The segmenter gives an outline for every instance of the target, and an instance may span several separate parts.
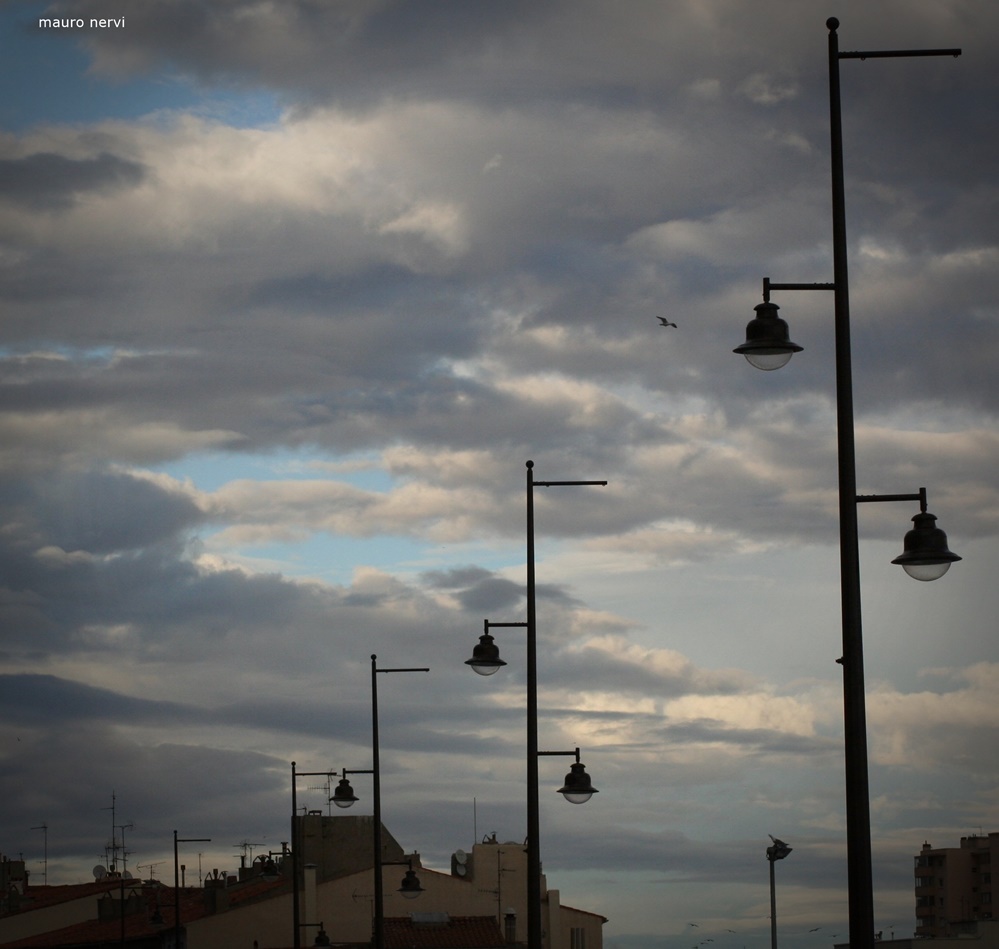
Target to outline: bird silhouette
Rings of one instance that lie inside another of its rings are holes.
[[[676,328],[677,324],[668,320],[667,318],[658,315],[657,319],[659,319],[662,327],[666,328],[671,327]]]

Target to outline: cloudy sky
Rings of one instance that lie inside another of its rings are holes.
[[[979,0],[794,3],[778,0],[186,0],[15,2],[0,3],[0,703],[0,851],[24,858],[40,882],[46,823],[49,883],[88,880],[116,824],[124,825],[130,870],[170,878],[172,834],[213,839],[186,864],[234,869],[243,841],[274,850],[288,837],[291,771],[371,767],[369,654],[384,667],[430,666],[430,673],[379,677],[384,820],[403,845],[446,871],[450,853],[495,830],[502,841],[525,835],[523,631],[496,630],[507,669],[483,680],[464,666],[485,620],[522,621],[525,611],[525,461],[534,459],[537,480],[608,480],[608,486],[537,489],[540,743],[543,750],[578,747],[600,793],[582,810],[557,797],[566,761],[541,759],[544,870],[566,903],[607,915],[608,947],[764,946],[768,939],[767,833],[795,847],[778,869],[780,930],[806,948],[846,933],[841,677],[831,294],[774,293],[802,351],[779,373],[760,373],[735,354],[763,281],[831,280],[826,17],[840,17],[841,49],[963,47],[962,58],[849,60],[842,65],[860,493],[910,493],[922,487],[961,561],[939,583],[916,583],[892,564],[916,504],[867,504],[860,509],[877,926],[904,937],[914,928],[911,858],[924,841],[950,847],[965,833],[999,830],[997,742],[999,509],[997,409],[999,6]],[[123,28],[39,29],[38,18],[124,16]],[[303,780],[299,803],[324,808],[324,791]]]

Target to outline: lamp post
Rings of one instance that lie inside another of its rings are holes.
[[[181,949],[180,892],[178,846],[179,842],[210,842],[212,838],[179,838],[177,830],[173,830],[174,879],[174,949]]]
[[[791,847],[781,840],[769,835],[773,843],[766,851],[766,856],[769,863],[770,896],[771,910],[771,949],[777,949],[776,908],[775,885],[775,876],[774,865],[776,861],[786,858],[792,851]]]
[[[534,493],[535,487],[570,486],[606,486],[607,480],[563,481],[535,481],[533,474],[534,462],[526,461],[527,621],[518,623],[486,623],[483,635],[468,664],[480,675],[490,675],[506,664],[498,657],[498,651],[489,632],[491,626],[522,626],[527,630],[527,707],[527,903],[528,949],[542,949],[541,880],[538,756],[538,748],[537,661],[537,638],[535,560]]]
[[[776,283],[763,279],[764,302],[756,307],[757,316],[747,326],[746,341],[734,350],[762,370],[780,369],[802,347],[790,341],[787,323],[777,316],[778,306],[770,302],[770,290],[832,290],[834,302],[842,626],[843,650],[844,718],[849,924],[851,949],[873,949],[874,927],[868,764],[859,571],[858,501],[896,499],[892,496],[857,497],[851,355],[839,60],[844,59],[960,55],[961,49],[943,49],[839,52],[837,18],[827,19],[829,76],[833,247],[833,283]],[[905,554],[893,561],[907,567],[921,567],[926,575],[937,572],[940,566],[962,559],[948,551],[942,530],[933,537],[937,549],[921,549],[906,561]],[[929,538],[933,519],[923,508],[911,537],[914,547]],[[906,537],[906,553],[911,541]]]
[[[352,773],[371,773],[373,783],[373,824],[374,918],[374,949],[384,949],[384,898],[382,874],[383,866],[382,847],[381,801],[379,735],[377,675],[381,673],[412,672],[429,672],[429,667],[407,668],[377,668],[377,655],[371,654],[372,737],[373,768],[367,771],[344,771],[343,776],[330,800],[339,807],[349,807],[357,800],[346,776]],[[411,863],[399,891],[405,898],[415,898],[422,890]]]
[[[293,945],[294,949],[301,949],[301,929],[303,925],[300,921],[300,902],[301,884],[300,880],[301,866],[301,835],[298,831],[297,792],[297,781],[298,777],[319,776],[331,776],[334,772],[330,771],[314,772],[297,772],[296,767],[296,761],[291,761],[292,779],[292,823],[291,832],[292,891]]]

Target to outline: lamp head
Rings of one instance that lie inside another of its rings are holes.
[[[333,795],[329,800],[337,806],[341,808],[348,808],[358,800],[347,778],[343,776],[338,783]]]
[[[786,858],[792,852],[792,848],[783,841],[770,835],[773,845],[766,850],[767,859],[772,862]]]
[[[576,762],[571,765],[570,772],[566,775],[564,785],[558,790],[569,802],[578,804],[585,803],[594,793],[598,793],[598,789],[592,787],[590,776],[585,772],[585,767],[582,763]]]
[[[776,314],[779,308],[776,304],[767,301],[755,306],[757,316],[747,324],[745,342],[732,351],[744,355],[751,365],[766,372],[780,368],[786,364],[794,353],[802,351],[802,347],[790,341],[787,323]]]
[[[908,575],[918,580],[929,581],[942,577],[947,571],[952,563],[963,559],[948,549],[946,533],[935,525],[936,517],[929,513],[923,512],[912,517],[914,527],[905,534],[903,553],[890,562],[901,565]]]
[[[414,870],[410,868],[406,872],[399,888],[398,891],[404,898],[411,899],[415,899],[424,891]]]
[[[473,648],[473,657],[465,661],[478,675],[488,676],[493,674],[506,664],[499,656],[499,651],[492,637],[487,631],[480,636],[478,644]]]

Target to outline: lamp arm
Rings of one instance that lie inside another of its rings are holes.
[[[856,498],[857,503],[870,502],[887,502],[910,501],[920,501],[921,513],[926,513],[927,509],[927,491],[925,487],[921,487],[917,493],[906,494],[866,495],[857,495]]]

